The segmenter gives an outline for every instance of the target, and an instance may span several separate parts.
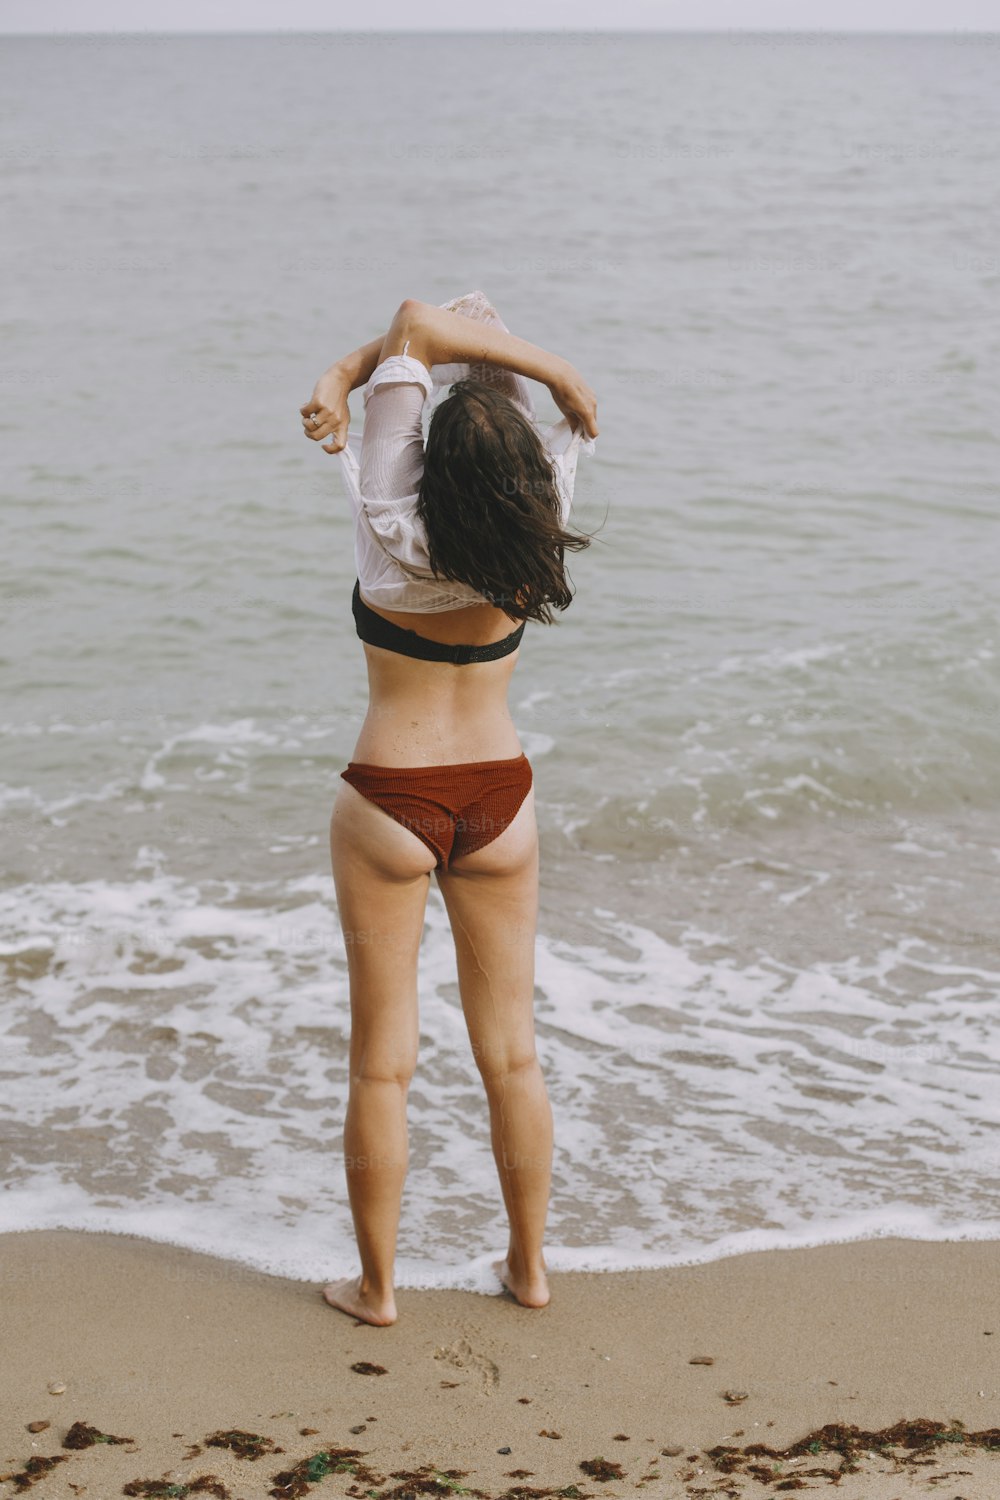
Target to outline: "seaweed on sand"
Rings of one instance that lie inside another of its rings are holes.
[[[99,1443],[112,1444],[126,1444],[134,1442],[134,1438],[109,1435],[81,1421],[77,1421],[71,1426],[62,1442],[64,1448],[77,1450],[87,1448]]]
[[[21,1470],[0,1475],[0,1482],[11,1482],[20,1491],[26,1490],[43,1477],[56,1465],[69,1459],[68,1453],[49,1457],[33,1456],[26,1460]]]
[[[204,1475],[186,1482],[173,1482],[161,1479],[155,1480],[138,1480],[130,1482],[123,1487],[122,1493],[127,1496],[140,1496],[150,1500],[184,1500],[189,1495],[197,1493],[208,1493],[216,1497],[216,1500],[228,1500],[229,1493],[225,1485],[215,1475]]]
[[[276,1446],[272,1439],[253,1433],[238,1429],[217,1431],[202,1440],[204,1445],[225,1448],[233,1452],[238,1458],[255,1461],[266,1454],[275,1453],[284,1453],[284,1449]]]
[[[1000,1428],[969,1433],[957,1418],[948,1423],[921,1418],[899,1421],[881,1430],[873,1431],[838,1423],[824,1425],[786,1448],[778,1449],[759,1443],[752,1443],[743,1448],[721,1445],[705,1451],[718,1472],[727,1474],[737,1472],[751,1475],[768,1485],[782,1478],[782,1488],[802,1487],[789,1482],[806,1473],[830,1474],[829,1470],[799,1470],[793,1475],[784,1475],[779,1466],[801,1456],[834,1453],[841,1457],[840,1474],[858,1470],[860,1456],[872,1452],[892,1459],[899,1469],[927,1462],[927,1456],[943,1445],[962,1445],[1000,1452]],[[755,1458],[772,1460],[771,1464],[751,1463]],[[903,1455],[892,1450],[907,1449]]]

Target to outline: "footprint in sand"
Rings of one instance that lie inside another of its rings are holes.
[[[459,1338],[446,1347],[440,1347],[435,1350],[434,1357],[445,1361],[459,1368],[477,1371],[481,1379],[484,1391],[491,1394],[499,1384],[499,1370],[497,1365],[486,1356],[475,1351],[467,1339]]]

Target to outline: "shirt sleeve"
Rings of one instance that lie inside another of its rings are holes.
[[[377,366],[364,389],[363,397],[365,413],[360,462],[360,488],[366,502],[379,503],[409,501],[418,493],[423,472],[424,458],[422,415],[425,402],[434,390],[431,373],[423,363],[407,354],[408,341],[401,355],[390,356]]]
[[[587,437],[581,425],[574,429],[569,419],[564,416],[552,425],[539,431],[539,436],[554,465],[561,504],[560,513],[561,524],[566,527],[569,522],[574,497],[578,458],[581,451],[592,456],[596,453],[596,439]]]

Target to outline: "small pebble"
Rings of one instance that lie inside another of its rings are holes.
[[[684,1452],[683,1447],[679,1446],[663,1447],[660,1451],[663,1456],[674,1457],[679,1456]]]
[[[508,1455],[512,1452],[512,1448],[509,1446],[504,1446],[496,1450],[498,1454]]]
[[[690,1358],[688,1362],[692,1365],[701,1365],[710,1366],[714,1364],[714,1357],[703,1355]]]
[[[27,1424],[27,1430],[32,1433],[36,1433],[47,1429],[50,1425],[49,1420],[35,1420]]]
[[[366,1430],[365,1424],[359,1424],[351,1427],[349,1430],[352,1434],[360,1434]]]
[[[314,1435],[318,1433],[318,1430],[310,1427],[299,1428],[300,1435]]]
[[[64,1394],[67,1388],[65,1383],[61,1381],[50,1381],[47,1388],[50,1394],[57,1395]]]

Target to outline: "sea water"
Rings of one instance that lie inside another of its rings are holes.
[[[996,36],[405,34],[215,36],[91,35],[3,40],[3,548],[0,1229],[70,1227],[144,1235],[303,1279],[357,1270],[342,1161],[349,1025],[347,966],[329,866],[328,815],[366,709],[365,661],[351,621],[352,536],[340,462],[303,439],[298,410],[327,363],[383,331],[404,296],[435,302],[482,288],[514,332],[571,359],[598,393],[600,439],[580,462],[573,520],[594,542],[568,558],[576,599],[554,628],[529,625],[511,688],[511,712],[535,771],[542,877],[537,956],[536,1033],[556,1123],[547,1259],[551,1269],[673,1265],[755,1248],[894,1234],[923,1238],[998,1236],[998,542],[1000,44]],[[507,1246],[484,1095],[465,1031],[444,904],[432,880],[420,964],[420,1059],[409,1097],[410,1162],[399,1239],[400,1284],[496,1290],[488,1261]],[[559,415],[538,386],[540,416]]]

